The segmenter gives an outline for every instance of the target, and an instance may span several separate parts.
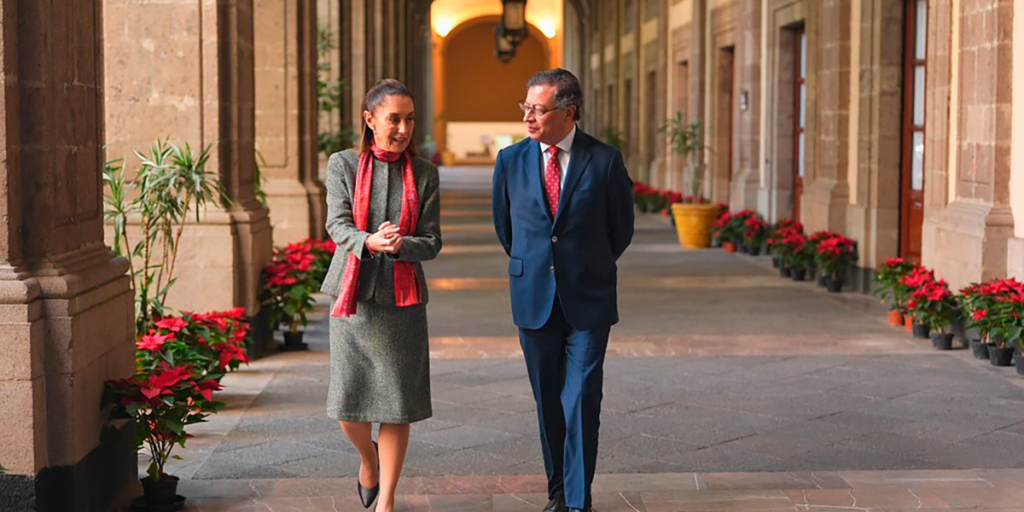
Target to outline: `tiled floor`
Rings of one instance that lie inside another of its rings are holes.
[[[873,298],[849,293],[830,295],[811,284],[779,279],[765,258],[678,249],[666,220],[647,215],[639,220],[636,240],[619,265],[621,323],[614,328],[607,362],[595,507],[599,512],[833,510],[886,512],[959,509],[1024,512],[1024,385],[1011,373],[976,362],[964,351],[941,354],[884,323],[884,312]],[[444,169],[443,255],[425,268],[431,280],[430,318],[434,417],[415,426],[398,510],[410,511],[539,511],[545,501],[534,409],[508,304],[505,258],[489,227],[488,169]],[[359,462],[334,423],[323,415],[328,365],[324,302],[308,332],[312,351],[270,356],[225,379],[227,410],[193,431],[196,436],[168,470],[182,478],[181,493],[189,497],[189,511],[359,511],[353,476]]]

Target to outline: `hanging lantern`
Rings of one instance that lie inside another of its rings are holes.
[[[513,46],[517,45],[527,38],[528,34],[527,26],[525,18],[526,0],[502,0],[503,12],[500,26],[504,36],[512,42]]]
[[[495,56],[503,63],[507,63],[514,58],[516,53],[515,49],[516,47],[515,43],[504,35],[501,25],[495,26]]]

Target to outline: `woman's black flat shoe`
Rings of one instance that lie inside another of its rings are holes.
[[[378,495],[380,490],[380,484],[379,482],[380,478],[379,471],[380,467],[379,460],[379,448],[378,443],[374,442],[375,449],[378,455],[378,484],[371,488],[367,489],[362,486],[357,475],[357,490],[363,506],[368,509],[371,507]]]

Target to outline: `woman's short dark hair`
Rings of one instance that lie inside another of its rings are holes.
[[[387,78],[376,83],[366,94],[361,106],[362,111],[374,112],[378,106],[391,96],[402,96],[413,99],[412,95],[408,88],[401,82],[395,79]],[[364,120],[362,128],[362,133],[359,151],[361,155],[371,149],[374,139],[374,132]],[[416,153],[416,144],[411,140],[408,149],[414,156]]]
[[[570,71],[560,68],[542,71],[535,74],[530,78],[527,84],[528,89],[537,85],[555,85],[556,91],[555,99],[557,108],[566,109],[570,106],[575,106],[574,120],[580,120],[583,106],[583,100],[582,89],[578,80]]]

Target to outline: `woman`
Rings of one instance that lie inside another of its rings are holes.
[[[357,489],[366,509],[377,499],[377,512],[393,512],[395,491],[406,455],[411,423],[431,417],[426,303],[429,295],[420,262],[435,258],[441,248],[439,180],[437,169],[432,163],[416,156],[413,142],[414,102],[406,86],[391,78],[375,84],[362,103],[364,122],[360,150],[350,150],[330,156],[327,177],[327,230],[338,247],[321,291],[335,297],[330,320],[331,373],[326,414],[337,420],[361,457]],[[372,441],[372,423],[379,423],[378,444]]]

